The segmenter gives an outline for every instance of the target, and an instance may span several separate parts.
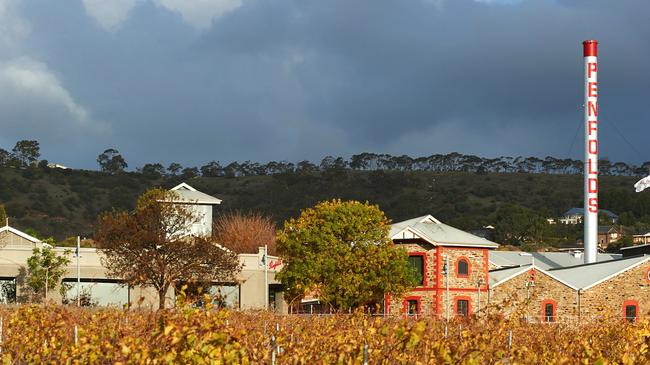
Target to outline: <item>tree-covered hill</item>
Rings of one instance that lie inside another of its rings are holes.
[[[232,210],[255,211],[270,215],[279,224],[289,217],[296,217],[302,209],[322,200],[334,198],[365,200],[379,205],[394,222],[429,213],[443,221],[464,229],[473,229],[489,224],[494,225],[502,218],[497,212],[509,203],[537,217],[555,217],[572,207],[581,205],[582,193],[582,177],[577,175],[514,173],[405,171],[389,170],[362,171],[333,166],[322,170],[297,170],[268,175],[233,177],[187,177],[128,172],[110,174],[101,172],[40,167],[0,167],[0,204],[4,204],[12,225],[23,230],[32,228],[42,236],[54,236],[58,241],[74,235],[92,236],[94,222],[100,212],[112,209],[132,209],[138,195],[155,185],[170,188],[183,181],[206,193],[223,199],[223,204],[215,209],[215,214]],[[606,176],[601,178],[601,208],[611,210],[621,215],[622,224],[632,224],[639,221],[650,223],[650,194],[634,192],[632,186],[637,178],[624,176]],[[503,209],[501,215],[510,213]]]

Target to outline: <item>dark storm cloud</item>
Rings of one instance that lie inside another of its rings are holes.
[[[71,141],[47,130],[61,130],[63,121],[37,124],[50,159],[63,159],[74,166],[93,167],[95,157],[104,147],[116,147],[125,154],[132,167],[156,161],[199,165],[210,160],[320,159],[324,155],[347,155],[364,151],[419,155],[456,151],[487,156],[503,155],[580,156],[580,138],[571,144],[581,117],[582,81],[581,41],[590,37],[601,40],[601,154],[630,161],[650,160],[644,141],[650,130],[645,104],[650,73],[645,69],[650,52],[650,27],[643,17],[650,12],[648,1],[504,1],[480,2],[467,0],[267,1],[230,1],[230,10],[214,18],[211,27],[192,22],[191,13],[175,12],[149,0],[134,1],[128,15],[107,30],[86,13],[82,2],[21,2],[18,14],[31,24],[31,32],[17,45],[4,47],[45,66],[74,104],[86,111],[88,128],[72,124],[87,145],[73,154],[67,153]],[[28,134],[25,129],[11,128],[0,137],[3,146]],[[26,109],[37,109],[48,115],[51,99]],[[641,152],[640,156],[624,142],[617,129]],[[20,118],[20,110],[14,107],[12,119]],[[0,125],[11,124],[3,116]]]

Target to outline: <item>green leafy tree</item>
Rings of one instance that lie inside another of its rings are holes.
[[[167,170],[171,175],[175,176],[184,168],[178,163],[172,162],[167,169]]]
[[[532,211],[519,205],[511,204],[504,204],[496,211],[495,218],[495,238],[498,242],[510,244],[520,245],[526,241],[543,239],[545,231],[546,222]]]
[[[129,166],[118,150],[110,148],[105,150],[102,154],[98,155],[97,161],[100,167],[103,172],[107,172],[112,174],[116,173],[121,172]]]
[[[294,301],[309,293],[316,293],[320,300],[339,310],[380,303],[385,293],[400,295],[416,285],[416,274],[409,265],[407,252],[395,246],[389,238],[389,221],[379,207],[365,202],[332,200],[319,203],[314,207],[303,210],[299,218],[286,221],[283,230],[278,233],[276,240],[277,250],[283,258],[284,265],[277,278],[284,284],[289,301]]]
[[[143,166],[140,170],[141,173],[148,176],[155,178],[159,178],[165,174],[165,169],[163,165],[159,163],[148,163]]]
[[[35,140],[22,140],[18,141],[12,150],[16,158],[20,161],[23,166],[35,165],[38,160],[40,156],[40,149],[39,142]]]
[[[62,277],[66,274],[66,267],[70,262],[69,256],[71,251],[66,249],[62,255],[58,255],[51,247],[44,246],[43,248],[33,248],[33,254],[27,259],[28,273],[26,285],[36,293],[44,292],[44,301],[47,302],[48,296],[48,291],[57,287],[61,282]],[[64,290],[63,285],[60,290]]]

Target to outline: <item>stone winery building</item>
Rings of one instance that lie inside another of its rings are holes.
[[[243,267],[235,281],[226,283],[214,283],[209,289],[211,294],[218,294],[228,307],[246,309],[263,309],[267,304],[266,296],[268,292],[268,307],[284,314],[288,309],[284,302],[280,284],[275,278],[275,274],[282,268],[282,262],[278,257],[272,256],[264,257],[264,247],[255,252],[238,253],[238,257]],[[118,278],[110,277],[101,263],[102,253],[98,248],[80,248],[79,259],[81,292],[89,295],[93,303],[100,305],[126,306],[150,308],[158,308],[158,297],[154,288],[140,287],[130,287]],[[27,302],[31,300],[31,292],[25,284],[27,269],[27,260],[31,255],[34,248],[46,245],[38,239],[7,225],[0,228],[0,303]],[[192,226],[190,234],[199,235],[212,235],[212,213],[213,207],[220,204],[221,200],[196,190],[188,184],[183,183],[171,189],[180,197],[173,204],[188,204],[201,220]],[[70,257],[71,261],[63,281],[69,289],[63,296],[59,294],[59,290],[51,290],[47,296],[56,302],[61,303],[76,297],[77,273],[77,256],[73,253]],[[165,306],[174,306],[176,294],[173,288],[168,291]],[[54,251],[61,254],[70,247],[54,247]],[[264,290],[266,281],[269,290]]]
[[[497,314],[520,317],[539,322],[574,321],[585,319],[601,320],[607,318],[621,318],[633,321],[650,314],[650,254],[625,257],[615,254],[599,254],[597,263],[583,264],[582,252],[533,252],[497,251],[498,244],[449,226],[429,215],[393,224],[390,235],[394,243],[408,250],[410,264],[419,272],[420,285],[405,295],[398,298],[387,294],[385,298],[385,313],[395,315],[449,318]]]
[[[582,252],[534,252],[500,251],[497,243],[447,225],[429,214],[393,224],[389,235],[394,244],[405,249],[409,255],[409,261],[419,275],[419,285],[403,296],[385,295],[383,310],[385,315],[428,317],[441,319],[495,314],[525,318],[530,321],[547,322],[618,318],[634,321],[650,314],[650,256],[630,249],[622,254],[599,254],[596,263],[583,264]],[[283,299],[282,289],[275,276],[282,266],[281,258],[273,256],[265,257],[261,247],[257,252],[238,253],[243,269],[232,283],[213,283],[210,292],[220,294],[228,307],[244,309],[266,308],[267,300],[270,308],[280,313],[287,313],[287,305]],[[102,251],[95,248],[82,248],[79,255],[81,291],[89,294],[95,304],[153,308],[158,308],[158,297],[152,288],[130,287],[118,278],[110,277],[101,263]],[[0,303],[30,301],[30,293],[25,284],[27,259],[35,247],[42,247],[46,243],[7,225],[0,228]],[[212,210],[221,200],[201,192],[184,183],[173,188],[180,198],[173,204],[188,204],[204,218],[191,228],[191,234],[211,234]],[[63,281],[70,288],[63,296],[53,289],[50,298],[61,303],[76,297],[77,279],[76,256],[74,256]],[[176,292],[170,289],[165,300],[167,306],[174,306]],[[55,251],[62,253],[67,248],[55,247]]]
[[[419,273],[420,285],[402,298],[396,298],[387,293],[385,300],[387,313],[401,313],[410,315],[444,317],[458,314],[467,316],[479,310],[480,304],[485,302],[484,298],[479,301],[482,292],[484,297],[488,290],[489,278],[488,268],[489,262],[489,252],[499,246],[495,243],[444,224],[432,216],[428,215],[397,223],[392,225],[390,235],[395,244],[406,249],[409,255],[409,261]]]

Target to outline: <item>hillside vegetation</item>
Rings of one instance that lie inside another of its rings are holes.
[[[0,167],[0,204],[4,204],[12,225],[22,230],[32,228],[42,236],[52,236],[59,241],[75,235],[92,236],[94,222],[100,212],[112,209],[132,209],[138,195],[152,187],[170,188],[183,181],[206,193],[223,199],[223,204],[215,209],[215,214],[236,210],[259,212],[271,216],[279,226],[286,218],[298,216],[301,209],[312,206],[319,201],[332,198],[353,199],[376,203],[394,222],[430,213],[444,222],[466,229],[474,229],[498,221],[498,209],[509,203],[539,217],[555,217],[574,206],[581,206],[582,194],[582,177],[578,175],[509,173],[406,171],[361,171],[337,167],[309,171],[297,170],[270,175],[231,177],[185,177],[129,172],[111,174],[101,172],[30,167],[26,168]],[[630,225],[641,222],[650,223],[650,194],[634,192],[632,187],[637,178],[624,176],[603,176],[600,181],[601,209],[609,209],[621,215],[621,223]]]

